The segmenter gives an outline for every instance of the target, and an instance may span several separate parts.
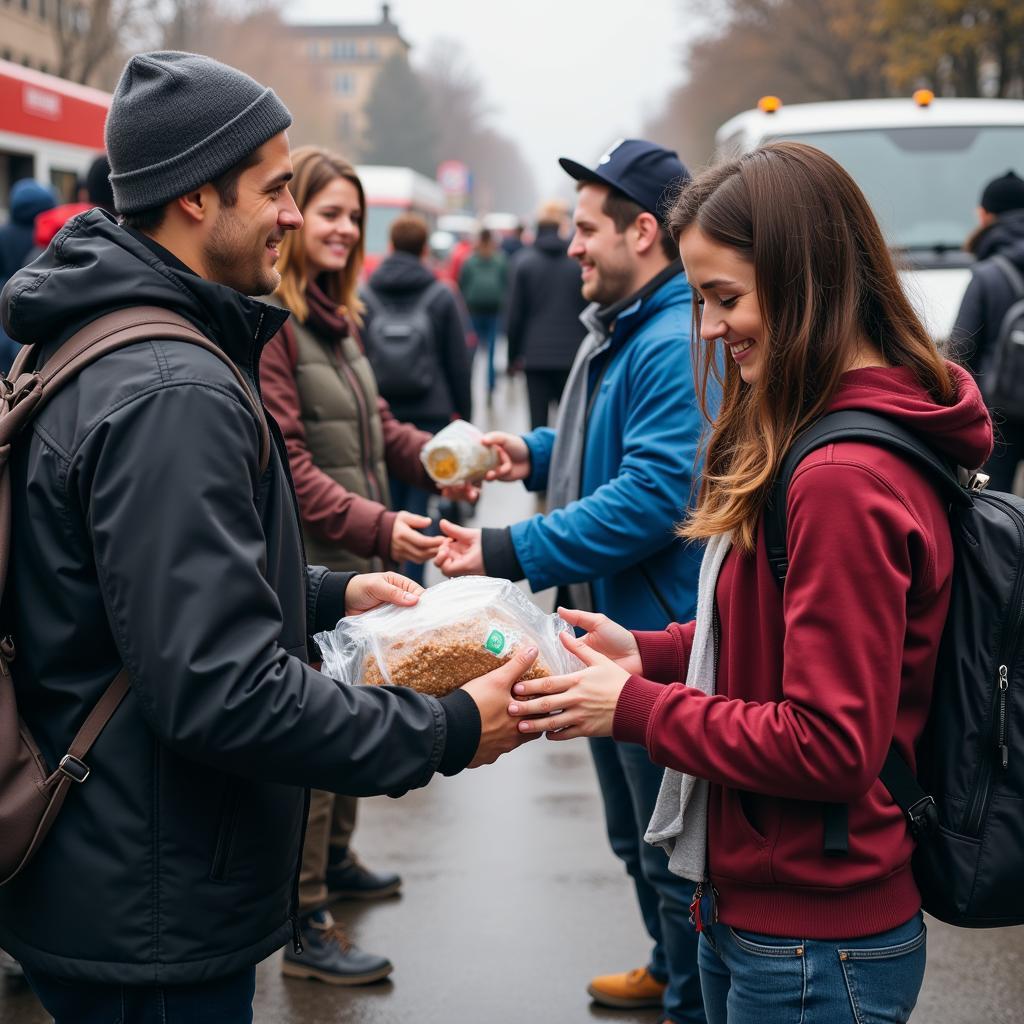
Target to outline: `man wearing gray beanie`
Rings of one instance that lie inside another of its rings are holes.
[[[17,342],[36,344],[23,371],[42,365],[80,329],[112,311],[155,306],[192,322],[233,366],[198,345],[167,339],[152,317],[142,318],[150,337],[104,355],[59,389],[14,444],[10,458],[12,531],[2,634],[21,717],[47,762],[75,781],[45,840],[21,872],[0,887],[0,946],[16,957],[47,1010],[62,1024],[120,1020],[251,1022],[255,964],[292,939],[300,953],[296,899],[308,786],[352,795],[397,794],[494,759],[524,741],[506,710],[512,685],[537,654],[527,651],[440,701],[407,689],[338,685],[309,666],[315,633],[379,604],[414,605],[422,588],[393,574],[347,574],[306,565],[283,439],[245,390],[257,395],[261,347],[283,327],[288,314],[251,298],[277,287],[278,243],[303,223],[290,193],[289,114],[273,92],[240,72],[196,54],[161,52],[131,58],[115,91],[106,126],[110,176],[121,225],[99,208],[70,220],[39,259],[13,276],[0,297],[4,327]],[[130,687],[74,773],[61,756],[103,694],[126,673]]]

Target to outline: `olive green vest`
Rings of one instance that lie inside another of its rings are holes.
[[[300,405],[300,415],[314,464],[347,490],[390,507],[390,502],[382,425],[377,406],[378,390],[371,366],[357,341],[350,335],[333,348],[293,317],[289,322],[297,341],[297,359],[295,375]],[[308,563],[341,571],[374,572],[382,567],[380,559],[360,557],[334,544],[317,538],[302,524]]]

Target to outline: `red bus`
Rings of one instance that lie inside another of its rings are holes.
[[[111,99],[110,94],[0,59],[0,209],[6,210],[11,184],[27,176],[54,186],[62,201],[74,201],[78,178],[84,175],[93,159],[104,150],[104,123]]]

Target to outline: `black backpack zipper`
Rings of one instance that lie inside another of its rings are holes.
[[[1004,631],[997,660],[998,676],[993,695],[991,715],[987,729],[983,731],[980,743],[980,760],[978,776],[965,813],[961,830],[964,835],[978,836],[991,798],[994,761],[998,752],[1000,766],[1005,770],[1009,764],[1007,711],[1009,691],[1009,673],[1016,660],[1019,635],[1024,624],[1024,574],[1017,577],[1009,606],[1010,615],[1009,628]],[[976,496],[976,500],[984,499],[1001,507],[1017,527],[1022,549],[1024,546],[1024,519],[1013,506],[996,495],[983,493]]]

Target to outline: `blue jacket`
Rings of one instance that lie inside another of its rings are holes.
[[[694,616],[701,546],[681,542],[673,533],[690,500],[702,422],[695,396],[691,359],[691,290],[682,272],[617,317],[607,362],[588,422],[579,501],[511,526],[511,539],[524,574],[535,591],[572,582],[591,580],[595,609],[632,629],[663,629],[669,621],[687,621]],[[525,436],[533,463],[528,488],[545,489],[555,432],[545,427]]]

